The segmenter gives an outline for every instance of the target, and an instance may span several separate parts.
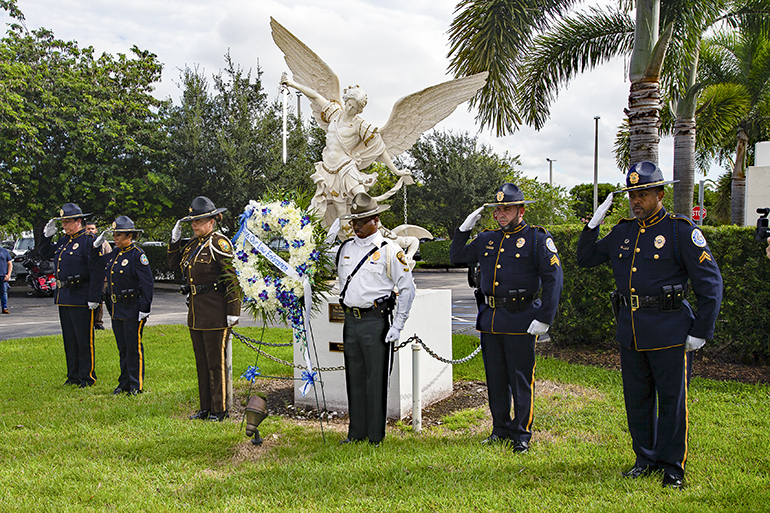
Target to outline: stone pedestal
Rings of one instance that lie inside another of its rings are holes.
[[[442,289],[418,289],[409,317],[401,334],[401,342],[416,334],[433,352],[446,359],[452,359],[451,304],[451,291]],[[311,343],[311,359],[316,367],[331,367],[344,366],[342,330],[344,315],[338,303],[338,294],[325,296],[320,312],[310,321],[317,353],[317,359]],[[323,396],[320,382],[316,384],[315,391],[311,388],[303,398],[300,394],[303,382],[299,380],[302,371],[295,369],[295,386],[294,391],[295,407],[317,408],[316,393],[318,397],[318,404],[323,410],[323,397],[328,411],[348,412],[347,397],[344,371],[327,371],[319,373],[323,383]],[[395,353],[388,395],[388,418],[399,419],[412,414],[412,366],[413,350],[409,344]],[[448,397],[452,392],[452,366],[440,362],[421,350],[419,350],[421,397],[423,407]],[[305,366],[304,360],[296,344],[294,350],[294,364]]]
[[[756,212],[757,208],[765,208],[770,207],[770,142],[758,142],[755,147],[755,166],[748,167],[746,174],[745,217],[744,222],[745,226],[755,226],[759,216]]]

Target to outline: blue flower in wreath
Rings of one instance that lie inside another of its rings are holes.
[[[249,257],[247,253],[245,251],[241,250],[236,253],[236,254],[239,260],[243,261],[244,263],[248,262]]]
[[[308,271],[308,267],[306,263],[302,263],[301,265],[295,267],[300,277],[304,276],[307,272]]]
[[[321,255],[320,251],[316,250],[313,250],[310,254],[310,259],[313,261],[317,261],[319,260]]]
[[[290,203],[290,201],[286,200],[284,200],[280,203],[282,207],[285,207],[289,205]]]
[[[250,251],[251,254],[258,255],[259,253],[259,252],[256,248],[252,247]]]
[[[269,215],[271,211],[269,208],[263,208],[261,211],[261,213],[263,217]]]
[[[268,293],[266,290],[262,290],[258,296],[262,301],[267,301],[269,296],[268,297]]]
[[[280,218],[279,217],[278,222],[281,227],[282,228],[286,226],[289,222],[289,220],[284,218]]]
[[[305,241],[303,240],[293,240],[291,243],[292,247],[296,249],[297,249],[304,246],[305,245]]]
[[[268,223],[267,222],[263,222],[262,225],[262,230],[268,232],[266,231],[271,231],[271,229]]]
[[[303,228],[309,224],[310,224],[310,217],[306,215],[302,217],[300,223],[301,228]]]

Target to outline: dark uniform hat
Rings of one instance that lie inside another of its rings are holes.
[[[662,171],[657,165],[649,161],[643,161],[635,164],[629,169],[626,180],[626,187],[620,190],[623,192],[634,190],[640,190],[654,187],[663,186],[680,181],[678,180],[665,181]]]
[[[523,205],[533,203],[535,200],[525,200],[523,193],[515,184],[509,183],[504,183],[498,190],[495,196],[495,201],[490,203],[484,204],[485,207],[493,207],[511,205]]]
[[[73,203],[67,203],[59,210],[59,217],[54,218],[55,220],[72,219],[84,218],[91,215],[90,213],[83,213],[81,209],[77,204]]]
[[[119,216],[113,223],[111,228],[113,232],[130,232],[143,233],[144,230],[136,229],[133,220],[126,216]]]
[[[351,213],[342,217],[342,220],[358,219],[377,215],[380,213],[389,209],[391,205],[378,205],[377,201],[366,193],[362,192],[355,195],[351,205]]]
[[[189,215],[181,219],[182,222],[189,222],[196,219],[200,219],[214,216],[227,210],[226,208],[216,208],[213,202],[208,198],[204,196],[198,196],[193,200],[189,209]]]

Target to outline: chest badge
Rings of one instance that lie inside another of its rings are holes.
[[[376,251],[376,252],[372,254],[371,259],[374,263],[375,262],[379,260],[381,255],[379,251]]]
[[[79,243],[74,243],[72,249],[75,250],[79,247]]]
[[[521,248],[526,244],[526,240],[523,237],[519,237],[516,242],[516,246],[517,248]]]
[[[128,259],[123,259],[121,262],[121,266],[127,266],[129,262]]]
[[[655,237],[654,241],[654,245],[656,249],[660,249],[665,245],[666,241],[665,237],[663,235],[659,235]]]

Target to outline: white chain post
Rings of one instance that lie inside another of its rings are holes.
[[[413,351],[412,382],[412,394],[413,398],[412,405],[412,424],[414,433],[421,433],[421,411],[420,374],[419,357],[421,346],[416,340],[410,345]]]
[[[404,202],[404,224],[408,224],[407,219],[407,186],[405,185],[403,186]]]

